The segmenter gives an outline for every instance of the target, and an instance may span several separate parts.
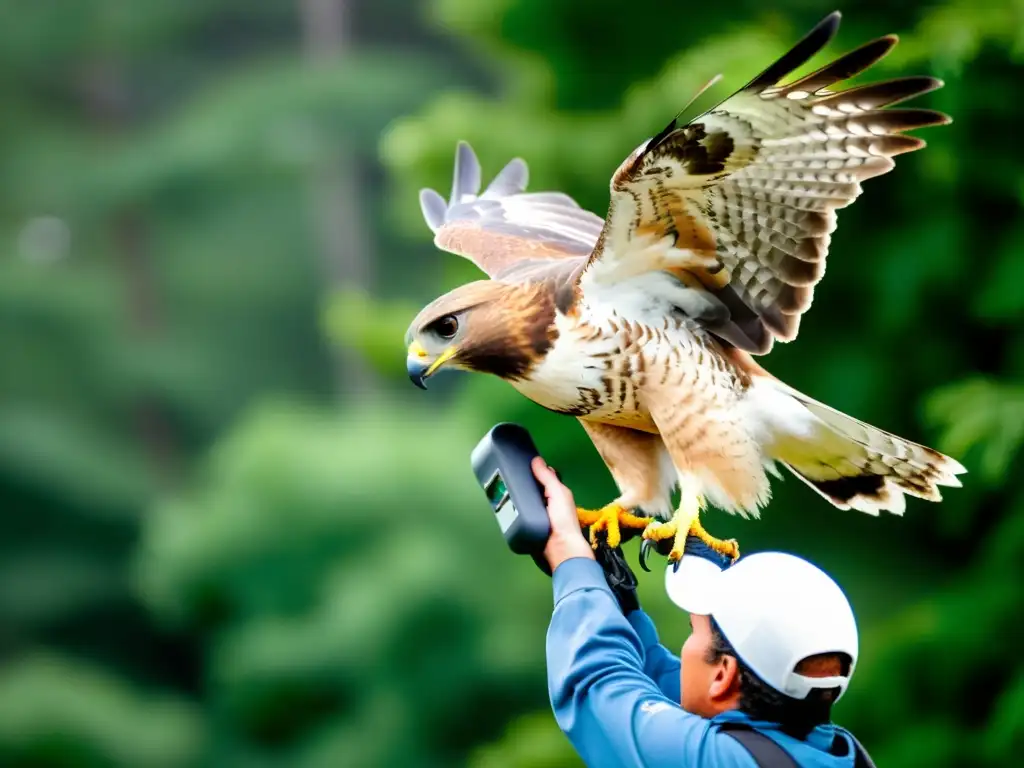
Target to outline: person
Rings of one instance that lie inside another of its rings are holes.
[[[691,631],[678,657],[660,644],[655,627],[621,576],[611,579],[580,528],[573,494],[540,456],[533,463],[533,471],[544,490],[552,532],[543,553],[553,578],[554,606],[546,641],[549,695],[557,723],[589,768],[669,767],[746,768],[777,766],[816,768],[874,768],[870,758],[852,734],[831,722],[831,708],[846,690],[858,659],[858,633],[851,606],[840,588],[828,575],[804,559],[786,553],[768,552],[746,555],[731,563],[693,539],[678,564],[665,569],[669,599],[689,614]]]

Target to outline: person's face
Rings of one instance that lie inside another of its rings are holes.
[[[708,661],[712,644],[712,634],[710,617],[690,614],[691,633],[681,649],[681,706],[690,713],[707,718],[713,717],[721,712],[736,708],[739,702],[739,682],[735,657],[724,655],[713,663]]]

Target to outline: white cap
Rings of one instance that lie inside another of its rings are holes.
[[[760,552],[743,557],[724,570],[703,557],[686,553],[676,569],[671,563],[666,570],[666,590],[671,600],[688,613],[711,616],[743,662],[766,683],[781,693],[801,700],[814,688],[840,688],[839,697],[845,692],[858,656],[858,633],[852,609],[844,593],[831,577],[809,562],[793,555],[779,552]],[[849,676],[809,677],[796,673],[795,668],[804,658],[823,653],[845,653],[851,657]]]

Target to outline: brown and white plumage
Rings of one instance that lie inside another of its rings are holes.
[[[925,146],[902,131],[949,122],[946,116],[930,110],[886,107],[942,85],[930,77],[910,77],[838,91],[832,86],[868,68],[896,45],[894,35],[871,41],[810,74],[784,85],[780,81],[815,55],[834,36],[840,17],[834,12],[763,73],[715,107],[685,123],[677,120],[632,152],[611,177],[609,213],[604,221],[559,192],[527,193],[527,165],[516,158],[481,193],[480,167],[468,145],[459,144],[450,201],[430,189],[421,193],[421,206],[439,247],[473,260],[491,279],[462,286],[426,307],[410,326],[410,374],[420,382],[443,364],[497,374],[544,407],[578,417],[617,481],[622,495],[599,516],[611,539],[620,510],[638,507],[665,520],[671,515],[670,492],[679,483],[684,493],[671,530],[653,531],[652,538],[689,530],[705,497],[726,511],[755,516],[771,495],[768,476],[781,463],[839,508],[903,513],[906,494],[939,501],[938,485],[958,486],[963,468],[953,459],[853,419],[799,393],[768,374],[750,356],[768,353],[775,340],[793,341],[824,271],[838,210],[857,200],[863,181],[893,169],[893,156]]]

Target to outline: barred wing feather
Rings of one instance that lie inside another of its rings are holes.
[[[889,35],[863,45],[810,74],[782,86],[779,81],[813,57],[836,34],[839,12],[829,15],[777,62],[714,108],[684,124],[675,120],[626,159],[613,176],[609,212],[599,243],[581,274],[579,286],[585,295],[588,282],[612,283],[648,269],[686,270],[698,289],[709,293],[728,309],[728,319],[716,318],[710,329],[749,353],[764,354],[776,340],[789,341],[797,337],[801,317],[812,304],[814,288],[822,278],[838,209],[850,205],[862,193],[861,182],[891,170],[894,156],[924,147],[922,139],[903,135],[902,131],[950,122],[946,115],[926,109],[883,109],[943,85],[930,77],[908,77],[834,92],[828,88],[867,69],[894,48],[898,38]]]

